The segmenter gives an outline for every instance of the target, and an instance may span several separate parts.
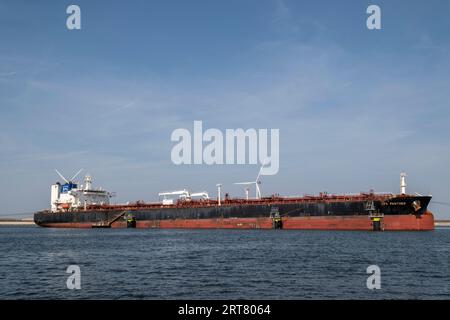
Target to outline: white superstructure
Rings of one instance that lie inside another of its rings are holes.
[[[64,184],[58,183],[51,185],[51,211],[54,212],[71,211],[85,208],[89,205],[102,205],[109,204],[112,194],[101,188],[94,189],[92,186],[92,178],[90,175],[86,175],[84,181],[84,186],[82,185],[78,188],[78,184],[73,182],[75,178],[81,171],[81,169],[72,179],[68,180],[56,170],[59,176],[64,180]]]

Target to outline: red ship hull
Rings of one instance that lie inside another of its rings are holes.
[[[210,219],[175,219],[153,220],[140,220],[136,222],[136,228],[191,229],[273,229],[273,222],[271,218],[215,218]],[[286,217],[282,219],[283,223],[283,229],[300,230],[340,230],[369,231],[373,230],[373,220],[368,216],[310,216],[308,217]],[[386,215],[381,220],[381,230],[388,231],[423,231],[434,230],[434,218],[432,212],[426,212],[425,214],[419,215]],[[48,222],[39,224],[44,227],[67,228],[92,228],[92,222]],[[111,228],[126,228],[128,223],[118,220],[110,225]]]

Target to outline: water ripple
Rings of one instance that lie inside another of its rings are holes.
[[[32,227],[0,227],[0,299],[289,299],[450,299],[450,229],[438,229],[432,232],[391,232],[373,233],[367,232],[232,230],[156,230],[99,229],[87,230],[65,229],[51,229]],[[367,276],[366,267],[374,263],[382,269],[382,290],[369,291],[366,286]],[[79,265],[82,273],[81,290],[67,290],[66,285],[67,276],[66,267],[72,264]]]

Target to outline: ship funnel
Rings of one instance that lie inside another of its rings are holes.
[[[406,194],[406,185],[407,187],[406,180],[406,174],[405,172],[401,172],[400,177],[400,193],[403,194],[401,195]]]

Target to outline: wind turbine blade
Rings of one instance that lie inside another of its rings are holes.
[[[255,184],[255,182],[253,181],[251,182],[241,182],[235,183],[233,184],[240,185],[246,185]]]
[[[83,170],[84,169],[80,169],[71,179],[72,182]]]
[[[67,183],[69,183],[69,181],[56,169],[55,168],[56,173]]]
[[[261,194],[260,189],[257,183],[256,185],[256,195],[257,199],[261,199]]]
[[[263,169],[266,164],[266,160],[263,161],[257,176],[255,181],[257,182],[261,174],[262,169]]]

